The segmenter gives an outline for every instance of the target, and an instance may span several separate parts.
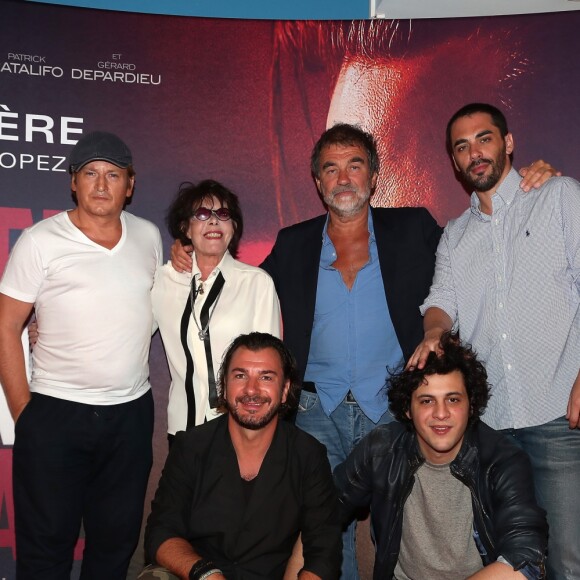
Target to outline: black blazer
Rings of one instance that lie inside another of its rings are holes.
[[[325,447],[312,437],[285,421],[279,421],[274,438],[264,459],[248,500],[240,474],[236,454],[229,434],[227,414],[207,423],[177,434],[164,468],[152,506],[145,533],[145,549],[150,561],[154,561],[159,546],[169,538],[186,538],[201,556],[213,561],[230,580],[281,580],[299,532],[302,536],[305,568],[327,580],[333,580],[339,576],[342,544],[337,499]]]
[[[399,343],[406,359],[410,356],[423,337],[422,319],[419,308],[428,294],[434,273],[435,253],[442,230],[425,208],[371,208],[381,270],[388,307]],[[301,381],[303,380],[309,351],[314,315],[322,238],[326,214],[283,229],[279,233],[273,249],[261,266],[273,278],[280,302],[283,322],[284,341],[296,357]]]

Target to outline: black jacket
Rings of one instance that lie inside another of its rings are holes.
[[[425,208],[371,208],[380,266],[389,312],[406,361],[423,338],[423,321],[419,309],[428,294],[433,276],[436,250],[442,230]],[[323,231],[327,218],[326,214],[282,229],[279,233],[272,251],[261,265],[273,279],[280,302],[283,324],[284,341],[296,357],[300,380],[304,378],[310,346],[314,317]]]
[[[501,555],[518,570],[528,565],[537,566],[543,578],[548,528],[544,512],[535,502],[531,465],[527,455],[505,436],[478,421],[466,433],[461,449],[451,465],[451,473],[471,490],[475,528],[481,541],[479,547],[484,566],[494,562]],[[419,450],[415,434],[399,422],[377,427],[357,446],[345,462],[336,468],[334,475],[340,498],[343,520],[348,521],[356,507],[370,507],[372,524],[376,542],[375,579],[391,579],[399,556],[404,504],[414,484],[414,475],[424,460]]]
[[[337,514],[337,501],[325,448],[317,440],[285,421],[279,421],[274,438],[265,456],[250,497],[246,496],[228,426],[228,417],[225,415],[177,435],[166,462],[152,506],[145,533],[145,547],[149,560],[153,562],[161,544],[171,538],[183,538],[190,542],[200,555],[214,562],[229,580],[281,580],[299,532],[302,536],[305,568],[327,580],[338,578],[341,558],[341,529]]]

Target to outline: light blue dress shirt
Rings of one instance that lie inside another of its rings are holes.
[[[369,212],[368,220],[369,238],[369,261],[358,273],[351,291],[345,284],[339,271],[331,265],[337,260],[335,248],[327,233],[328,220],[323,231],[323,235],[313,328],[305,380],[314,382],[325,414],[330,415],[343,400],[350,390],[363,411],[373,422],[377,422],[387,409],[386,381],[389,371],[400,369],[403,363],[403,356],[388,309],[380,267],[371,213]]]

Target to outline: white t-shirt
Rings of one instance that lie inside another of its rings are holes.
[[[169,263],[163,266],[157,274],[152,294],[153,311],[163,340],[172,379],[169,396],[168,411],[168,432],[172,434],[186,429],[188,409],[185,387],[187,368],[186,350],[193,360],[193,387],[196,406],[195,425],[200,424],[217,416],[215,409],[211,409],[209,404],[208,365],[205,342],[199,339],[197,326],[190,315],[187,326],[187,345],[181,343],[181,323],[186,304],[189,300],[192,276],[196,277],[196,288],[199,283],[200,272],[194,257],[193,273],[178,273]],[[221,294],[210,310],[212,314],[209,322],[211,355],[216,382],[223,354],[234,338],[241,334],[257,331],[269,333],[277,337],[281,336],[281,320],[279,304],[273,281],[267,273],[260,269],[234,260],[228,251],[204,284],[204,295],[199,294],[194,304],[197,322],[200,323],[200,314],[217,276],[221,272],[225,280]]]
[[[35,304],[39,336],[33,352],[33,371],[30,385],[31,391],[67,400],[96,405],[118,404],[137,399],[149,389],[148,357],[153,323],[150,294],[156,269],[162,262],[162,246],[159,231],[154,224],[125,212],[121,213],[122,233],[119,243],[110,250],[93,242],[72,223],[66,211],[40,222],[23,231],[12,252],[0,285],[0,292],[17,300]]]

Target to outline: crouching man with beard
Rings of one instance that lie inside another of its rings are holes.
[[[287,422],[280,420],[282,414],[296,405],[296,369],[292,355],[279,339],[265,333],[252,333],[235,339],[225,354],[219,376],[222,417],[179,434],[176,438],[165,466],[152,506],[146,529],[145,546],[149,560],[164,568],[151,566],[139,578],[150,578],[270,580],[282,579],[299,533],[303,544],[304,566],[298,574],[300,580],[333,579],[338,577],[341,558],[341,529],[337,517],[337,501],[324,445]]]

